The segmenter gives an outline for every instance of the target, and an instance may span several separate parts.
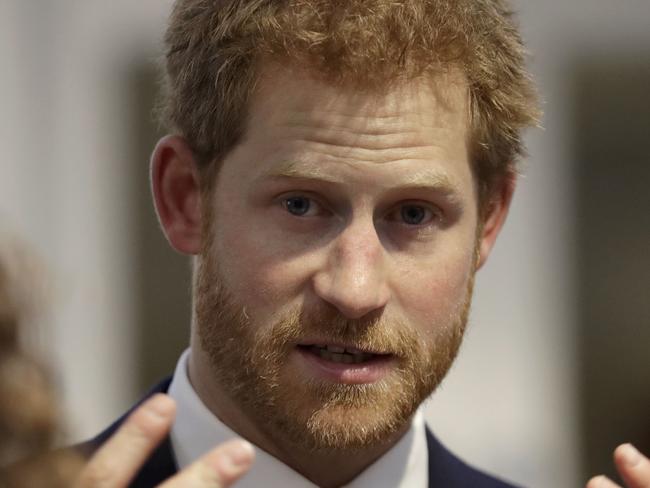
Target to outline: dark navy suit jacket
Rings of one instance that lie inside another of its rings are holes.
[[[469,466],[446,449],[427,428],[426,432],[429,462],[429,488],[514,488],[514,486],[479,471]],[[158,447],[142,468],[130,486],[134,488],[148,488],[156,486],[177,472],[177,467],[169,436]],[[150,396],[156,393],[166,393],[172,378],[168,378],[155,387],[125,414],[104,431],[92,440],[78,446],[84,455],[89,456],[115,432],[131,411]]]

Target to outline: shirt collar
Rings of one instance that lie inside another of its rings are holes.
[[[171,441],[174,453],[180,469],[185,467],[219,444],[238,435],[213,415],[203,403],[189,382],[187,365],[191,349],[187,349],[179,359],[168,393],[177,403],[177,416],[171,431]],[[379,488],[384,487],[399,488],[428,487],[428,458],[424,420],[420,408],[414,416],[409,430],[391,449],[348,484],[344,488]],[[273,486],[280,486],[288,488],[318,488],[314,484],[276,458],[256,447],[256,459],[251,469],[237,484],[237,488],[250,488],[268,485],[268,480],[273,480]]]

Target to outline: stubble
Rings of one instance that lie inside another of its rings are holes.
[[[430,328],[432,336],[425,338],[409,323],[388,319],[382,314],[371,314],[359,320],[348,320],[327,303],[317,310],[293,309],[272,323],[265,323],[262,317],[251,317],[224,284],[219,272],[218,260],[211,241],[205,244],[197,269],[195,288],[195,319],[200,344],[209,359],[214,379],[261,432],[278,442],[313,451],[351,451],[384,442],[405,426],[418,407],[438,386],[448,371],[458,352],[468,318],[472,291],[473,275],[469,280],[465,298],[455,316]],[[341,343],[363,350],[391,352],[397,365],[387,376],[372,384],[342,384],[308,378],[296,369],[295,348],[305,337],[326,337],[332,343]]]

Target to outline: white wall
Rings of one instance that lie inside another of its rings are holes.
[[[0,185],[0,216],[3,228],[24,238],[48,264],[57,287],[50,327],[52,362],[59,372],[64,399],[71,422],[70,429],[76,439],[93,434],[134,399],[133,346],[129,338],[133,324],[131,278],[133,257],[127,253],[132,212],[126,205],[130,188],[125,165],[130,162],[128,133],[123,129],[130,112],[120,92],[121,71],[131,59],[158,54],[158,44],[168,7],[166,2],[97,1],[89,2],[72,1],[2,0],[0,15],[0,57],[2,64],[0,82],[0,145],[3,149]]]
[[[118,89],[119,71],[132,58],[155,54],[170,1],[75,1],[1,0],[0,5],[0,148],[0,218],[3,226],[23,236],[49,264],[59,289],[51,323],[51,351],[59,371],[74,439],[90,435],[114,418],[136,394],[130,373],[134,363],[130,332],[134,320],[130,284],[134,258],[127,253],[130,210],[124,203],[130,187],[125,168],[129,135],[123,128],[128,111]],[[545,130],[529,134],[531,157],[518,190],[510,219],[492,257],[479,278],[470,330],[458,363],[440,391],[428,405],[428,417],[442,440],[472,462],[526,485],[536,487],[579,487],[580,454],[577,445],[575,381],[573,374],[574,322],[572,260],[572,180],[570,109],[565,73],[574,54],[586,50],[617,52],[628,47],[650,47],[650,3],[646,0],[545,0],[518,0],[525,37],[535,55],[532,66],[546,101]]]

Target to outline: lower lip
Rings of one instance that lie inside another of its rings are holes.
[[[330,361],[298,347],[296,350],[297,355],[305,365],[309,373],[319,378],[333,382],[347,384],[368,384],[376,382],[388,376],[393,369],[395,361],[393,357],[388,355],[377,357],[363,363],[355,364],[339,363]]]

